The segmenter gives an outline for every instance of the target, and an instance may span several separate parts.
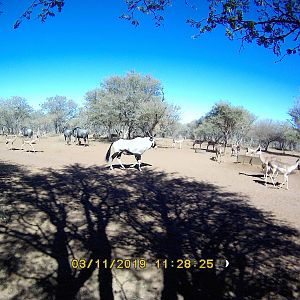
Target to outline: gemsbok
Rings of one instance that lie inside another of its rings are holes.
[[[113,170],[112,161],[116,157],[122,169],[126,169],[125,168],[121,161],[121,154],[128,155],[134,155],[136,159],[136,163],[129,167],[134,167],[137,163],[139,171],[141,171],[141,155],[147,150],[156,146],[156,142],[155,141],[154,136],[149,135],[148,137],[138,137],[130,140],[120,139],[112,143],[109,148],[106,155],[106,160],[109,164],[111,170]]]

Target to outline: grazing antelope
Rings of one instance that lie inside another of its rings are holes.
[[[296,163],[292,165],[286,164],[276,160],[272,160],[268,161],[265,176],[265,185],[267,185],[267,175],[268,177],[268,174],[271,179],[274,187],[275,187],[274,178],[275,173],[278,172],[282,173],[284,178],[283,182],[280,184],[279,188],[286,184],[286,188],[288,191],[288,175],[297,168],[298,168],[299,163],[299,159],[297,159]]]
[[[17,138],[17,135],[7,135],[6,133],[5,138],[6,136],[5,144],[8,145],[6,144],[11,144],[11,147],[8,148],[8,150],[12,150],[13,148],[13,144]]]
[[[109,148],[106,155],[106,160],[110,165],[110,169],[113,170],[112,161],[116,157],[122,169],[126,169],[125,168],[121,161],[121,154],[130,155],[134,155],[136,159],[136,163],[129,167],[134,167],[137,163],[139,171],[141,171],[141,155],[147,150],[156,146],[156,142],[155,141],[154,136],[149,135],[148,137],[139,137],[129,140],[120,139],[112,143]]]
[[[221,157],[224,153],[224,150],[222,145],[220,144],[216,144],[215,147],[215,151],[216,155],[215,160],[220,163],[221,163]]]

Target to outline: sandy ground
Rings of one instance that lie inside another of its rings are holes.
[[[182,149],[173,149],[171,140],[163,140],[165,141],[157,140],[158,148],[147,151],[142,158],[143,162],[152,165],[144,167],[146,169],[150,168],[154,170],[163,171],[170,174],[192,178],[196,180],[212,183],[222,187],[226,190],[233,192],[240,193],[247,196],[252,204],[256,207],[273,213],[275,217],[288,223],[300,231],[300,192],[299,188],[300,182],[300,173],[298,170],[292,173],[289,177],[289,191],[284,188],[279,189],[275,188],[270,184],[266,188],[263,184],[262,173],[260,167],[247,164],[236,163],[236,158],[230,156],[230,150],[228,147],[226,156],[222,158],[222,162],[220,165],[211,159],[215,153],[204,151],[197,153],[192,149],[192,141],[188,141],[184,142]],[[73,143],[69,146],[65,145],[62,137],[50,137],[41,139],[35,147],[37,152],[25,152],[31,148],[25,144],[25,151],[19,150],[22,143],[18,139],[13,146],[18,150],[9,151],[4,145],[0,148],[0,160],[14,162],[28,167],[33,170],[39,170],[49,168],[62,168],[67,165],[76,163],[87,167],[95,165],[100,166],[106,166],[104,158],[109,144],[91,141],[89,147],[78,146]],[[298,154],[293,152],[286,155],[278,155],[282,161],[292,164],[297,160],[296,155]],[[131,164],[136,160],[131,156],[123,156],[121,161],[127,164]],[[129,169],[124,171],[120,170],[116,170],[113,172],[135,172],[135,170]],[[277,182],[283,182],[283,176],[279,175]],[[201,148],[205,149],[206,145],[204,143]],[[116,159],[113,163],[117,165]]]
[[[55,299],[47,296],[54,293],[57,299],[100,299],[113,299],[102,286],[109,286],[112,277],[114,299],[124,300],[193,299],[299,299],[299,270],[300,192],[299,188],[300,174],[298,170],[289,176],[289,190],[275,188],[270,184],[264,185],[260,166],[236,163],[236,158],[230,156],[230,148],[220,164],[213,160],[214,153],[203,150],[196,153],[191,147],[191,141],[185,141],[182,149],[171,149],[171,140],[157,140],[158,148],[151,149],[142,156],[142,173],[135,168],[119,169],[115,160],[115,170],[109,170],[104,159],[109,144],[90,140],[90,146],[66,145],[62,136],[53,136],[40,139],[35,146],[36,152],[20,150],[21,141],[17,140],[14,145],[15,150],[8,150],[4,143],[4,138],[0,136],[0,185],[1,189],[0,256],[0,299]],[[157,268],[153,262],[144,270],[99,269],[98,276],[95,269],[84,268],[80,271],[69,269],[70,257],[128,257],[138,259],[152,259],[164,256],[175,259],[187,257],[216,257],[230,260],[230,267],[204,273],[197,270],[180,270]],[[296,161],[296,153],[288,153],[280,159],[291,164]],[[122,162],[128,166],[135,161],[133,156],[122,156]],[[70,292],[78,290],[77,297],[64,294],[66,290]],[[276,181],[283,182],[280,174]],[[5,222],[5,213],[9,216]]]

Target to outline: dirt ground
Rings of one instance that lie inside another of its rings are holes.
[[[101,278],[113,277],[113,288],[115,299],[178,299],[192,299],[200,295],[206,299],[235,299],[239,297],[247,299],[297,299],[299,295],[299,281],[300,181],[300,173],[298,169],[289,176],[289,190],[274,188],[270,183],[265,187],[260,166],[237,163],[235,157],[230,157],[230,148],[220,164],[213,160],[214,154],[204,150],[195,152],[192,148],[192,141],[184,141],[182,149],[171,148],[171,140],[157,140],[158,148],[148,150],[142,157],[143,164],[141,172],[133,168],[122,170],[117,167],[117,161],[114,162],[116,168],[112,171],[107,168],[104,158],[110,144],[91,141],[88,147],[72,144],[68,146],[60,135],[40,139],[35,146],[36,153],[20,150],[21,143],[18,139],[14,145],[15,150],[8,150],[4,143],[4,137],[0,138],[0,162],[2,186],[1,192],[8,202],[0,205],[11,205],[22,210],[22,203],[15,203],[16,199],[23,199],[24,203],[36,193],[36,199],[30,205],[37,199],[52,199],[45,180],[52,186],[55,177],[53,192],[58,199],[67,199],[74,192],[71,187],[77,180],[82,185],[79,189],[76,185],[77,193],[74,197],[82,200],[87,194],[94,202],[105,194],[105,189],[121,189],[113,192],[114,198],[126,205],[132,204],[140,212],[147,209],[148,215],[141,222],[136,212],[131,216],[126,216],[122,226],[116,221],[107,223],[102,237],[111,248],[108,255],[125,255],[131,253],[130,257],[158,257],[162,253],[173,253],[172,250],[162,250],[149,236],[146,229],[143,235],[135,233],[132,244],[126,240],[126,233],[116,237],[118,242],[113,244],[114,236],[121,226],[131,228],[130,232],[142,223],[157,235],[161,235],[160,227],[164,229],[169,240],[169,230],[174,233],[170,221],[179,230],[178,219],[183,218],[189,224],[186,228],[190,235],[184,230],[178,232],[189,241],[189,246],[183,245],[173,257],[180,257],[192,253],[197,257],[196,250],[192,252],[193,238],[197,244],[198,236],[205,232],[206,237],[201,238],[202,258],[204,254],[203,244],[209,249],[207,256],[212,255],[216,243],[220,249],[233,247],[231,252],[218,250],[222,258],[227,258],[232,266],[232,272],[225,276],[221,271],[214,273],[210,279],[205,275],[206,280],[197,273],[192,273],[192,283],[180,273],[168,274],[167,270],[156,270],[154,266],[150,267],[131,283],[133,276],[126,271],[111,274],[107,273],[100,274]],[[81,285],[77,282],[73,284],[80,289],[82,299],[97,299],[97,277],[86,274]],[[48,211],[51,207],[46,209],[35,206],[35,216],[42,219],[49,215],[50,224],[45,225],[43,231],[55,235],[59,227],[54,217]],[[1,299],[26,299],[20,296],[28,286],[36,284],[35,278],[29,279],[25,277],[22,282],[22,293],[10,292],[9,287],[3,289]],[[27,242],[33,233],[28,228],[20,231],[26,236],[22,240],[15,230],[20,228],[21,221],[15,219],[16,224],[12,225],[10,237],[15,237],[10,241],[15,248],[17,239]],[[20,287],[19,273],[13,271],[18,267],[6,267],[0,272],[3,278],[6,269],[12,274],[11,281],[15,282],[17,291]],[[272,155],[279,155],[284,162],[293,163],[297,160],[297,153],[288,152],[284,156],[272,149]],[[241,275],[241,257],[235,254],[245,252],[247,262],[243,275]],[[73,211],[69,203],[68,218],[79,218],[76,214],[77,207],[74,200]],[[127,166],[135,161],[133,156],[123,156],[122,160]],[[248,263],[257,257],[260,264],[250,271]],[[170,208],[172,201],[178,201],[180,213]],[[130,210],[127,206],[116,213],[121,217]],[[103,299],[111,299],[100,287],[99,292]],[[28,255],[33,259],[32,249],[30,254],[20,254],[18,259],[23,260]],[[56,256],[52,256],[56,261],[53,265],[54,269],[62,263]],[[221,289],[211,292],[216,288],[209,286],[218,281]],[[160,211],[157,207],[165,203],[156,199],[166,199],[165,208]],[[139,235],[149,242],[142,241],[138,252]],[[81,251],[79,246],[76,252],[86,255],[92,251]],[[195,291],[190,295],[189,284],[193,284]],[[32,241],[31,246],[37,251],[41,249]],[[79,238],[74,238],[74,243],[85,243]],[[161,212],[159,219],[154,214],[155,209]],[[36,297],[25,293],[28,300]],[[197,283],[207,280],[205,287]],[[280,174],[276,181],[282,182],[283,178]],[[47,243],[41,234],[41,244]],[[45,289],[45,284],[39,283],[39,288]],[[91,219],[81,226],[89,226]],[[224,241],[224,236],[232,236],[232,238]],[[240,291],[242,285],[237,281],[242,281],[245,288]],[[67,231],[72,232],[72,226],[79,225],[74,223]],[[268,275],[259,269],[268,269]],[[1,243],[1,248],[6,247],[8,243]],[[92,227],[87,229],[90,235],[93,231]],[[59,214],[60,210],[59,206],[54,211]],[[106,186],[101,180],[109,182]],[[20,273],[26,272],[20,267]],[[35,218],[31,214],[30,221]],[[61,292],[58,288],[56,296]],[[169,211],[164,216],[164,210]],[[162,222],[165,217],[168,221]]]
[[[209,182],[220,186],[226,190],[232,192],[241,193],[247,196],[251,203],[256,207],[273,213],[275,217],[288,223],[292,226],[300,230],[300,173],[298,170],[292,173],[289,177],[289,190],[275,188],[271,185],[270,178],[268,187],[264,187],[261,169],[259,166],[252,166],[249,164],[240,164],[236,163],[236,157],[231,157],[229,147],[226,156],[222,158],[222,162],[220,165],[210,158],[214,157],[214,153],[205,151],[207,144],[202,144],[203,152],[197,153],[192,149],[192,141],[187,141],[183,143],[182,149],[177,148],[173,150],[171,139],[157,140],[158,148],[147,151],[142,158],[143,162],[151,165],[143,168],[161,171],[171,174],[192,178],[199,181]],[[69,146],[65,145],[62,137],[50,137],[41,139],[35,147],[37,152],[25,152],[31,150],[29,146],[25,144],[24,151],[19,150],[22,143],[17,140],[14,146],[18,150],[8,151],[3,144],[0,150],[0,159],[4,161],[14,162],[26,166],[32,170],[40,170],[48,168],[58,169],[71,164],[79,164],[86,167],[94,165],[101,166],[106,166],[104,158],[108,148],[109,144],[91,141],[89,147],[79,146],[73,143]],[[279,153],[274,155],[280,157],[282,161],[292,164],[297,160],[297,153],[287,151],[286,155],[281,155],[277,150],[270,150]],[[122,156],[122,162],[132,164],[136,160],[131,156]],[[124,171],[118,169],[113,172],[126,176],[126,172],[137,172],[137,170],[128,169]],[[279,175],[277,182],[283,182],[283,176]],[[196,149],[200,146],[196,144]],[[114,164],[118,164],[115,159]]]

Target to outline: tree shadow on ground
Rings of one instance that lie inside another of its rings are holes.
[[[5,163],[0,163],[0,185],[1,201],[9,221],[0,223],[0,248],[1,282],[0,293],[10,299],[174,299],[180,295],[186,299],[297,299],[299,295],[299,266],[300,252],[298,231],[274,220],[271,215],[264,213],[249,205],[246,198],[238,194],[226,192],[217,186],[184,178],[172,177],[165,173],[148,170],[123,174],[120,170],[110,171],[96,166],[86,168],[79,165],[68,166],[61,170],[48,169],[40,173],[32,173],[27,169]],[[116,258],[147,259],[148,269],[142,270],[134,267],[118,272],[115,267],[99,267],[95,262],[111,262]],[[196,268],[185,261],[186,268],[179,268],[178,259],[191,259],[198,262],[202,259],[227,259],[231,264],[226,268]],[[129,290],[123,281],[124,273],[136,282],[142,282]],[[155,259],[168,259],[169,268],[154,268]],[[70,262],[75,258],[86,258],[87,264],[81,263],[82,269],[74,267]],[[171,269],[171,260],[175,266]]]
[[[299,158],[299,155],[290,153],[286,153],[285,151],[285,153],[273,151],[267,150],[269,151],[265,151],[263,152],[269,154],[274,155],[280,157],[285,156]]]

